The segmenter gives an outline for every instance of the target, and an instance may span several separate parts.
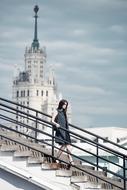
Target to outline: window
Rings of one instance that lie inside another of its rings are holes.
[[[29,90],[27,90],[27,96],[29,96]]]
[[[15,96],[19,97],[19,91],[17,91],[17,95]]]
[[[41,92],[41,96],[43,96],[43,89]]]
[[[46,91],[46,96],[48,96],[48,91]]]
[[[25,90],[23,91],[21,91],[21,97],[25,97]]]
[[[39,95],[39,91],[37,89],[36,93],[37,97]]]

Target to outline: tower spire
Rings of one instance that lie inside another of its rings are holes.
[[[38,4],[37,6],[36,4],[34,8],[35,16],[34,15],[35,20],[34,33],[34,38],[32,44],[33,49],[36,49],[34,48],[38,49],[39,47],[39,42],[37,36],[37,20],[38,16],[37,13],[39,10]]]

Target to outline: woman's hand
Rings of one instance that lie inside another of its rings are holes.
[[[58,128],[61,126],[57,123],[56,126]]]

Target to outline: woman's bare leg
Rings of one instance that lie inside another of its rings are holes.
[[[62,153],[65,148],[65,145],[62,145],[59,150],[57,154],[57,158],[61,158],[60,157]]]
[[[66,149],[68,158],[70,163],[74,164],[73,158],[72,158],[70,149],[70,145],[66,145]]]

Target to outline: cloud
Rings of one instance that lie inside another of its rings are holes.
[[[118,126],[126,126],[127,121],[125,115],[127,111],[126,105],[127,93],[126,87],[127,83],[127,79],[126,75],[127,71],[127,58],[126,54],[127,50],[127,40],[126,38],[127,24],[126,20],[127,16],[127,4],[125,0],[73,0],[65,1],[53,0],[55,1],[48,0],[44,1],[38,0],[39,7],[38,32],[38,36],[41,47],[46,45],[47,53],[47,61],[46,66],[48,71],[49,65],[53,65],[55,72],[59,91],[63,93],[63,96],[71,102],[72,108],[72,114],[73,121],[81,126],[89,126],[94,125],[99,127],[102,123],[104,127],[112,124]],[[33,17],[34,15],[33,8],[36,1],[18,0],[11,0],[11,4],[9,0],[0,1],[1,10],[0,15],[1,19],[0,32],[1,30],[0,41],[0,88],[1,86],[0,96],[5,97],[11,97],[11,88],[14,65],[24,66],[24,54],[26,46],[31,46],[34,33],[34,21]]]
[[[112,25],[110,28],[111,31],[121,34],[123,34],[125,31],[124,27],[120,25]]]
[[[96,115],[94,116],[100,115],[101,118],[101,115],[111,115],[109,116],[114,115],[121,115],[119,114],[123,115],[126,115],[127,114],[126,109],[123,110],[122,108],[121,111],[117,111],[119,110],[115,108],[117,107],[112,108],[114,107],[107,107],[99,106],[101,107],[97,106],[98,107],[94,106],[90,106],[92,105],[86,106],[85,104],[85,110],[84,115]]]
[[[0,61],[0,70],[3,71],[3,70],[6,71],[13,71],[14,68],[12,68],[14,67],[9,65],[11,64],[3,64],[1,60]]]
[[[70,88],[71,88],[72,93],[76,91],[76,92],[81,94],[85,94],[88,95],[86,94],[99,95],[104,95],[108,93],[103,89],[95,86],[87,86],[75,85],[77,84],[69,86],[67,87]]]
[[[84,36],[87,32],[83,30],[79,29],[75,29],[73,32],[72,34],[71,32],[71,35],[78,36]]]

